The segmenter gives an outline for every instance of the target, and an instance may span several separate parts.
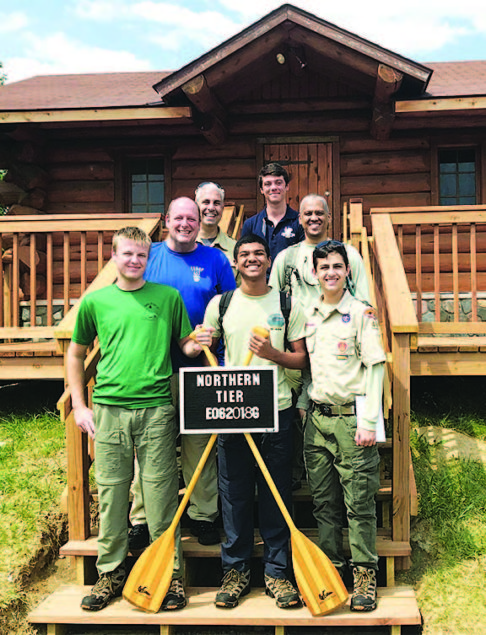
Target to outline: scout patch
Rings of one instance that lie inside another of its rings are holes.
[[[280,314],[273,314],[268,317],[267,322],[268,326],[272,328],[281,328],[284,326],[285,322],[284,317]]]
[[[285,227],[281,234],[283,238],[289,239],[295,237],[295,234],[292,228],[293,227]]]
[[[376,311],[374,308],[370,307],[371,308],[367,308],[364,312],[364,316],[368,318],[372,319],[371,327],[374,329],[378,329],[378,322],[377,318]]]
[[[364,315],[365,317],[372,318],[376,319],[377,318],[375,309],[371,307],[370,307],[366,309],[365,308]]]
[[[347,323],[350,322],[351,318],[350,314],[343,314],[341,319],[343,323]]]
[[[348,355],[347,354],[348,346],[348,342],[342,340],[338,342],[337,346],[339,354],[337,355],[337,359],[347,359]]]

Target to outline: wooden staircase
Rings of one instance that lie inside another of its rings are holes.
[[[92,526],[90,537],[85,540],[71,540],[61,548],[61,556],[72,557],[77,573],[77,584],[62,587],[38,606],[29,616],[31,623],[48,625],[47,635],[65,635],[68,625],[90,626],[95,631],[105,625],[118,626],[159,627],[161,635],[180,634],[192,627],[206,625],[221,629],[228,626],[234,631],[240,627],[247,632],[249,627],[268,627],[276,635],[284,635],[288,628],[317,626],[322,633],[350,632],[345,629],[356,628],[373,626],[377,633],[384,632],[398,635],[404,625],[420,625],[421,618],[413,589],[406,586],[395,586],[395,558],[409,558],[411,551],[409,542],[392,540],[389,522],[391,491],[389,481],[384,479],[377,498],[380,526],[378,530],[377,547],[380,560],[378,609],[371,613],[354,613],[349,610],[349,604],[327,616],[313,617],[306,607],[293,610],[277,609],[274,600],[265,595],[261,562],[263,545],[259,532],[255,529],[255,541],[251,567],[253,591],[242,600],[236,609],[222,610],[214,607],[214,598],[222,576],[219,545],[203,546],[191,535],[183,516],[182,541],[185,566],[185,582],[188,605],[183,611],[147,614],[133,607],[120,598],[100,612],[90,613],[80,609],[81,600],[96,580],[97,528]],[[307,483],[293,493],[293,516],[299,527],[306,526],[303,532],[317,544],[317,529],[312,524],[312,502]],[[383,457],[390,451],[390,443],[380,444]],[[137,554],[130,554],[127,560],[129,567],[134,562]],[[344,530],[345,548],[349,555],[346,530]]]

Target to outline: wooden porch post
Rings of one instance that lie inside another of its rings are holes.
[[[410,456],[410,335],[406,333],[394,333],[392,343],[393,369],[393,508],[393,540],[410,542],[410,472],[409,468]],[[402,557],[396,564],[399,569],[409,568],[409,557]]]

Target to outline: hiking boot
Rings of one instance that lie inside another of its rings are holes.
[[[124,565],[119,565],[116,569],[111,572],[101,574],[98,580],[92,589],[90,595],[83,597],[81,604],[81,608],[85,610],[96,611],[103,609],[115,598],[121,596],[126,579],[126,574]]]
[[[376,571],[373,569],[360,566],[355,566],[353,569],[354,587],[351,602],[351,610],[356,611],[372,611],[376,609],[377,605]]]
[[[275,578],[265,573],[265,593],[271,597],[276,599],[276,603],[279,608],[295,608],[301,606],[301,600],[298,592],[289,580],[282,578]]]
[[[139,551],[145,549],[150,543],[150,536],[149,532],[148,525],[143,523],[144,524],[136,524],[132,526],[129,530],[128,535],[128,542],[130,552]]]
[[[173,578],[170,585],[167,593],[162,603],[161,608],[163,610],[176,610],[184,608],[187,604],[182,580],[181,578]]]
[[[250,571],[240,572],[232,568],[223,578],[221,587],[216,596],[215,603],[216,606],[222,608],[233,608],[237,606],[240,598],[248,594],[250,590]]]
[[[198,537],[198,542],[203,545],[211,545],[220,543],[220,534],[214,522],[198,520],[192,520],[191,525],[191,535]]]

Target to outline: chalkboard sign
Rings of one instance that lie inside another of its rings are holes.
[[[185,434],[206,433],[270,432],[278,432],[278,406],[277,373],[276,367],[260,366],[227,368],[221,367],[187,368],[180,369],[180,431]]]

